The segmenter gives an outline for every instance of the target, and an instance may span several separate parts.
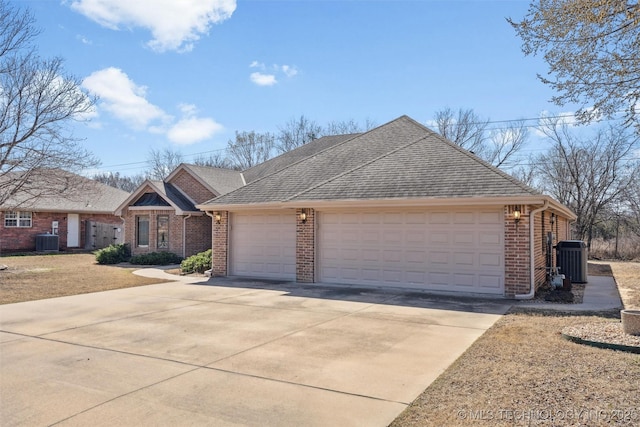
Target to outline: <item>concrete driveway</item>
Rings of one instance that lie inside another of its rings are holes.
[[[207,283],[170,283],[0,306],[0,422],[1,426],[28,425],[133,425],[137,426],[212,425],[297,425],[384,426],[390,422],[510,307],[508,301],[454,299],[400,291],[326,287],[295,284],[212,279]]]

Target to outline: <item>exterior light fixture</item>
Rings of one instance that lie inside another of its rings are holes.
[[[514,220],[516,224],[520,221],[521,217],[521,212],[519,207],[516,207],[513,212],[513,214]]]
[[[216,224],[220,224],[221,222],[221,214],[217,212],[214,215],[214,217]]]
[[[550,220],[550,224],[552,225],[554,224],[556,220],[556,216],[555,213],[551,213]]]
[[[299,217],[301,221],[303,224],[306,223],[307,217],[306,212],[304,210],[300,213]]]

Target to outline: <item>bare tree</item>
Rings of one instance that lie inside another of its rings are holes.
[[[472,109],[464,109],[460,108],[457,112],[447,107],[435,113],[435,120],[438,132],[444,137],[495,166],[505,168],[518,166],[514,160],[519,152],[528,141],[528,130],[523,120],[509,122],[503,129],[488,129],[489,120],[480,118]]]
[[[17,199],[22,201],[52,195],[60,195],[60,189],[73,184],[68,180],[69,174],[59,174],[66,177],[64,185],[57,185],[53,170],[61,170],[76,173],[99,164],[96,158],[81,146],[78,139],[74,138],[68,127],[70,122],[84,119],[92,111],[95,100],[87,96],[81,89],[79,80],[64,71],[62,58],[44,59],[38,56],[33,42],[40,33],[35,29],[34,17],[28,12],[16,9],[8,2],[0,0],[0,204],[7,206]]]
[[[151,149],[147,159],[147,166],[146,176],[151,179],[163,180],[183,162],[183,156],[179,151],[166,148],[162,150]]]
[[[623,196],[623,207],[626,212],[626,216],[628,219],[628,225],[632,232],[638,236],[640,236],[640,179],[635,179],[625,190]],[[636,167],[636,176],[640,177],[640,162]]]
[[[228,140],[227,149],[228,156],[233,165],[241,170],[246,169],[263,162],[267,160],[272,156],[275,144],[275,138],[271,133],[241,132],[236,132],[236,136],[235,141]]]
[[[554,146],[551,150],[537,159],[536,166],[539,172],[541,185],[555,198],[573,209],[578,217],[575,226],[575,230],[579,239],[585,240],[589,248],[593,237],[594,226],[599,219],[599,215],[606,209],[612,207],[639,177],[637,164],[628,156],[638,144],[638,137],[629,134],[623,126],[611,126],[599,130],[589,139],[580,139],[574,134],[566,123],[562,123],[557,119],[545,119],[540,127]]]
[[[321,129],[320,136],[324,136],[337,135],[361,133],[372,129],[377,126],[375,122],[367,118],[363,126],[353,119],[342,121],[332,121],[328,123]]]
[[[483,150],[486,137],[486,129],[488,124],[488,120],[483,120],[471,109],[465,110],[461,108],[456,112],[447,107],[435,113],[435,118],[437,129],[439,134],[463,148],[474,153],[478,154]]]
[[[640,6],[637,1],[623,0],[534,0],[525,18],[521,21],[508,20],[523,41],[523,52],[527,55],[542,55],[549,66],[549,78],[538,75],[539,79],[560,93],[551,100],[558,105],[577,103],[582,105],[577,117],[585,123],[602,115],[609,117],[624,109],[627,124],[635,123],[640,128],[640,120],[636,110],[640,98]]]
[[[96,174],[91,178],[96,181],[110,186],[119,189],[129,192],[133,192],[145,180],[144,175],[140,175],[128,176],[122,175],[118,172],[106,172],[102,173]]]
[[[277,137],[278,142],[276,148],[281,153],[287,152],[293,149],[303,145],[320,137],[322,133],[322,127],[315,122],[310,120],[303,115],[301,115],[299,119],[293,118],[282,127],[279,128],[279,133]]]
[[[199,156],[195,159],[193,163],[200,166],[204,166],[211,167],[227,169],[238,169],[238,167],[226,156],[221,152],[217,152],[212,154],[207,157]]]
[[[480,156],[488,162],[497,167],[506,167],[515,165],[514,157],[527,143],[529,133],[524,121],[518,120],[507,123],[509,124],[503,129],[492,130],[486,144],[480,151]]]

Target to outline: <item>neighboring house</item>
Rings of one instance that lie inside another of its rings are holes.
[[[121,219],[114,215],[114,209],[128,197],[129,193],[71,173],[59,170],[48,170],[31,176],[28,188],[17,192],[0,206],[1,223],[0,228],[0,252],[35,251],[37,235],[50,234],[58,236],[57,250],[75,249],[96,249],[121,241],[123,223]],[[4,175],[4,179],[18,179],[17,175]],[[39,193],[39,185],[47,188]]]
[[[341,138],[319,149],[320,139],[300,148],[308,151],[307,155],[286,154],[244,172],[246,185],[196,205],[213,218],[213,274],[219,276],[242,276],[258,278],[358,285],[395,286],[438,291],[487,294],[509,297],[530,297],[537,286],[545,281],[548,250],[547,235],[552,232],[552,243],[569,238],[569,225],[576,217],[568,208],[511,177],[408,117],[404,116],[368,132]]]
[[[146,180],[125,200],[116,208],[116,214],[122,217],[125,223],[125,242],[129,244],[133,254],[141,254],[150,252],[165,251],[172,252],[182,257],[187,257],[211,248],[211,218],[195,207],[195,205],[235,189],[243,185],[242,176],[238,171],[185,164],[180,164],[164,181]]]

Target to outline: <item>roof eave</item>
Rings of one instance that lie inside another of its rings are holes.
[[[199,209],[205,211],[232,211],[278,209],[303,208],[307,207],[317,209],[342,208],[356,207],[360,208],[385,207],[420,207],[465,206],[528,205],[543,205],[546,200],[550,203],[550,207],[571,220],[576,220],[576,215],[572,211],[549,196],[543,195],[532,195],[530,196],[469,197],[451,198],[447,197],[435,198],[404,198],[370,199],[316,200],[272,201],[271,202],[242,204],[200,204],[195,206]]]

